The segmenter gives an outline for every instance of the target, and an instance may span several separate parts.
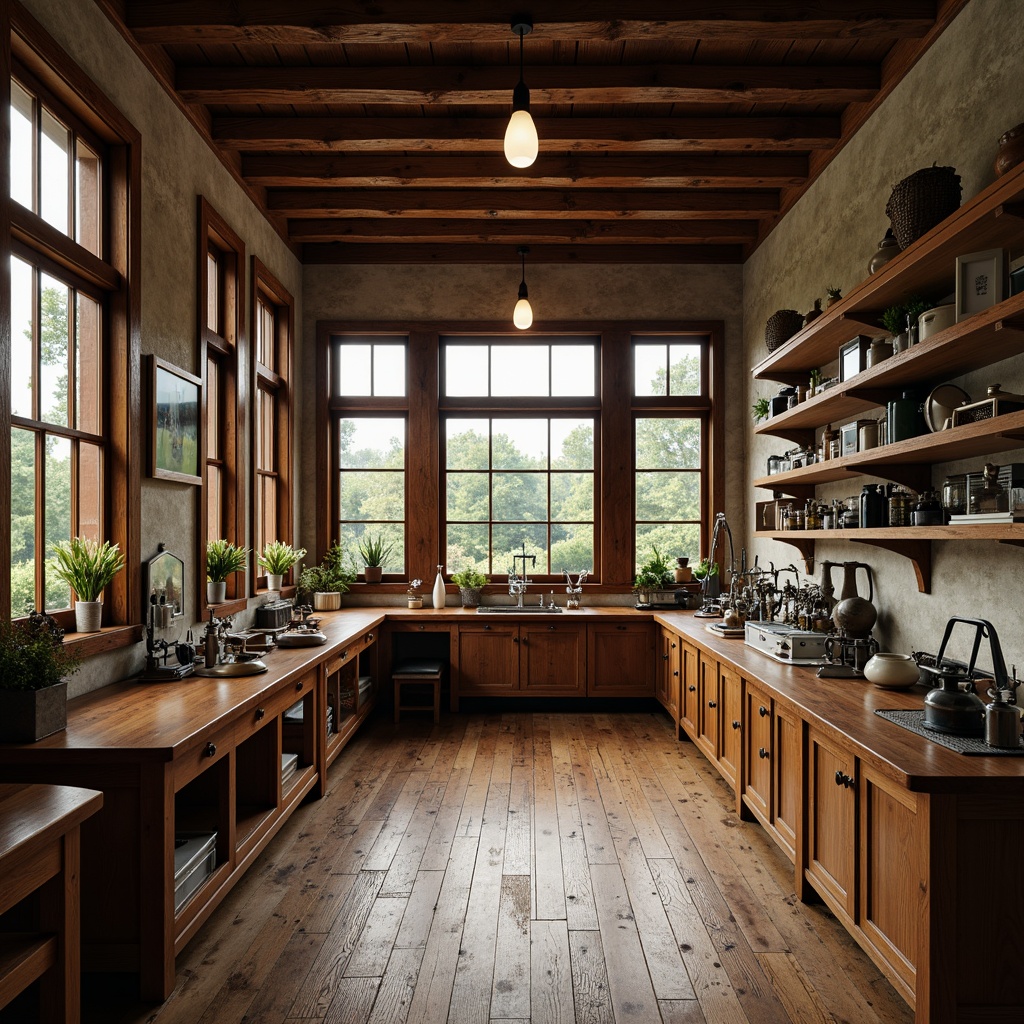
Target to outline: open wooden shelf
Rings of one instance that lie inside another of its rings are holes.
[[[860,333],[880,331],[881,312],[915,294],[953,290],[956,257],[970,252],[1019,244],[1024,228],[1024,163],[1008,172],[899,254],[772,353],[754,368],[753,377],[791,384],[805,382],[810,370],[835,361],[839,346]],[[976,365],[998,361],[985,353]],[[929,367],[925,376],[941,375],[943,369]]]

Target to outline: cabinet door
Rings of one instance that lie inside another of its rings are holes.
[[[720,770],[723,776],[735,790],[739,781],[742,752],[742,692],[743,682],[739,674],[723,665],[719,666],[719,754],[718,761]]]
[[[772,810],[772,701],[767,694],[748,681],[745,692],[745,727],[743,749],[744,766],[742,796],[743,801],[765,827],[771,828]]]
[[[585,649],[585,633],[581,626],[574,624],[537,624],[524,623],[519,627],[520,647],[520,687],[522,691],[545,695],[584,696],[585,691],[586,672]]]
[[[460,626],[458,640],[458,684],[460,695],[501,695],[517,691],[519,684],[519,630],[517,625],[511,624],[498,625],[486,624],[481,626],[467,627]]]
[[[699,656],[699,664],[696,711],[696,729],[695,742],[709,760],[717,763],[719,747],[718,672],[718,662],[701,652]]]
[[[818,892],[846,924],[853,924],[855,911],[855,853],[857,840],[856,823],[856,766],[854,757],[812,729],[809,733],[808,762],[808,847],[806,877]]]
[[[694,740],[697,734],[697,712],[699,697],[699,686],[700,664],[697,648],[684,641],[681,645],[681,681],[680,704],[680,726]]]
[[[795,862],[800,833],[803,802],[802,721],[776,703],[771,718],[772,740],[771,746],[772,800],[771,825],[777,841],[790,860]]]
[[[662,627],[659,635],[660,649],[660,657],[656,676],[657,684],[656,697],[670,715],[674,723],[678,726],[680,690],[680,666],[681,662],[680,639],[676,634]]]
[[[655,652],[654,643],[654,626],[651,621],[629,623],[592,624],[588,626],[587,669],[587,694],[595,696],[624,697],[649,697],[654,695]]]

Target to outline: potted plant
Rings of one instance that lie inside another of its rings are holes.
[[[207,604],[222,604],[226,598],[226,581],[228,576],[245,569],[249,551],[222,538],[208,542],[206,560],[207,578]]]
[[[358,550],[364,565],[364,578],[366,583],[380,583],[383,573],[383,567],[393,552],[393,545],[385,540],[380,534],[372,535],[364,533],[358,542]]]
[[[770,408],[768,399],[764,397],[760,397],[753,403],[752,410],[755,423],[768,419]]]
[[[87,538],[75,537],[67,541],[57,541],[54,545],[54,556],[51,564],[52,572],[75,592],[76,631],[81,632],[97,632],[101,629],[102,609],[101,597],[104,590],[124,566],[124,557],[117,544],[105,541],[101,544]]]
[[[480,603],[480,596],[482,588],[488,584],[488,576],[471,567],[451,575],[451,582],[459,588],[463,607],[478,607]]]
[[[886,309],[882,314],[882,325],[891,336],[894,353],[902,351],[908,347],[907,322],[906,308],[902,305],[894,305]]]
[[[77,671],[79,660],[63,645],[64,632],[50,616],[33,611],[27,620],[13,623],[9,621],[0,622],[0,742],[34,742],[66,727],[67,676]]]
[[[665,556],[652,544],[650,557],[638,567],[633,583],[633,591],[637,594],[638,604],[650,604],[652,594],[670,585],[674,580],[674,572]]]
[[[357,574],[346,562],[345,553],[338,542],[334,542],[326,551],[319,565],[304,567],[299,576],[298,585],[301,592],[311,595],[313,607],[317,610],[338,610],[341,606],[341,595],[349,590],[350,585],[355,581]]]
[[[819,368],[812,368],[809,373],[809,382],[807,394],[808,398],[813,397],[819,390],[821,383],[821,373]]]
[[[262,552],[257,557],[257,564],[267,572],[267,591],[280,591],[283,583],[283,578],[299,560],[306,555],[306,549],[297,549],[285,542],[275,540],[266,544]]]
[[[827,308],[842,298],[841,293],[841,288],[837,286],[832,286],[826,286]]]
[[[423,598],[419,588],[422,586],[422,580],[416,578],[411,581],[407,590],[408,606],[411,609],[422,608]]]

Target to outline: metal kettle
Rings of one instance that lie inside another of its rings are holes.
[[[990,644],[996,688],[1000,690],[1007,688],[1007,674],[999,642],[994,628],[988,620],[953,617],[947,623],[935,666],[921,665],[921,670],[934,677],[938,685],[925,696],[923,726],[933,731],[958,736],[982,738],[985,732],[985,705],[975,693],[975,664],[981,640],[988,637]],[[961,664],[944,661],[943,656],[956,622],[975,627],[975,635],[969,662],[965,669]]]
[[[990,688],[987,694],[994,699],[985,707],[984,720],[984,737],[987,745],[998,748],[1015,749],[1020,748],[1021,728],[1020,710],[1013,702],[1013,691]]]

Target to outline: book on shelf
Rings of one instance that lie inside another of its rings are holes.
[[[1024,523],[1024,509],[1015,511],[950,514],[950,524],[993,524]]]

